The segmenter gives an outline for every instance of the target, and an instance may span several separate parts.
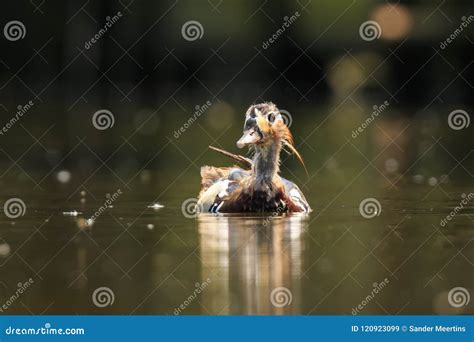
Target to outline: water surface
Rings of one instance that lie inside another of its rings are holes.
[[[202,215],[196,218],[185,217],[182,212],[183,194],[163,195],[158,201],[165,206],[160,209],[147,208],[159,194],[150,184],[143,184],[139,194],[122,189],[123,194],[89,226],[85,222],[103,203],[106,194],[121,187],[118,181],[99,177],[100,182],[92,182],[82,194],[76,193],[69,201],[65,200],[64,189],[45,183],[44,187],[50,190],[22,195],[28,207],[24,216],[17,219],[1,218],[2,251],[2,298],[5,302],[16,290],[18,283],[23,283],[31,277],[35,281],[5,312],[12,314],[200,314],[205,315],[256,314],[350,314],[365,300],[359,314],[427,314],[472,313],[472,304],[456,309],[447,304],[447,292],[456,285],[473,289],[472,264],[473,260],[472,235],[474,212],[472,205],[466,207],[444,228],[440,223],[459,203],[467,188],[448,184],[441,185],[452,200],[443,199],[440,194],[421,200],[425,195],[438,191],[434,186],[414,184],[410,181],[405,186],[370,192],[381,203],[381,211],[374,218],[364,218],[359,211],[361,192],[343,192],[335,199],[341,189],[330,185],[322,186],[319,192],[305,192],[314,210],[309,216],[269,217],[262,215]],[[113,304],[102,307],[94,306],[93,293],[98,287],[108,287],[113,293]],[[78,216],[63,216],[64,211],[78,210]],[[380,286],[384,287],[368,300],[373,289]],[[12,186],[4,183],[6,194]]]

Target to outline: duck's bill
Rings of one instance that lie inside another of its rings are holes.
[[[256,144],[261,140],[261,136],[259,132],[253,129],[252,129],[244,131],[242,136],[237,142],[237,146],[239,149],[252,144]]]

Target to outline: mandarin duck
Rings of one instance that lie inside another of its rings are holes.
[[[277,107],[272,103],[268,102],[250,106],[246,113],[242,137],[237,142],[237,148],[249,147],[253,155],[251,159],[210,146],[210,148],[231,158],[244,166],[222,167],[202,166],[201,171],[201,189],[196,207],[196,212],[226,213],[270,212],[280,214],[294,212],[310,213],[311,209],[298,186],[279,175],[280,154],[284,148],[293,153],[304,166],[303,160],[295,148],[292,135]]]

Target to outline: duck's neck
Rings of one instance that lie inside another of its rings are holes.
[[[279,169],[279,161],[281,149],[281,142],[278,140],[269,145],[265,146],[257,146],[253,161],[254,163],[255,181],[255,185],[257,189],[264,189],[268,186],[272,184],[274,179],[278,175]]]

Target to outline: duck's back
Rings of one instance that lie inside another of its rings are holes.
[[[308,214],[311,210],[304,196],[298,187],[293,183],[283,178],[278,182],[262,190],[255,190],[252,184],[253,180],[250,172],[237,167],[225,168],[218,168],[206,166],[201,169],[202,183],[203,186],[199,198],[197,206],[197,210],[201,212],[224,213],[261,212],[274,212],[278,214],[290,212],[303,212]]]

